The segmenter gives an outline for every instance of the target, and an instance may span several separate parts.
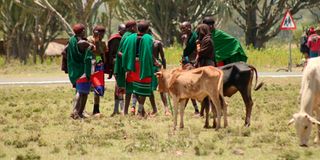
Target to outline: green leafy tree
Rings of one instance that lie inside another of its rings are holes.
[[[89,0],[83,1],[63,0],[65,1],[57,0],[33,0],[14,0],[10,1],[6,0],[0,0],[0,29],[3,33],[6,46],[7,61],[9,61],[10,57],[19,58],[24,63],[26,63],[30,53],[33,53],[33,61],[35,64],[38,56],[39,56],[42,64],[44,53],[49,43],[60,34],[61,31],[66,31],[69,36],[74,35],[70,24],[77,23],[84,23],[88,28],[88,33],[91,33],[93,26],[98,22],[103,22],[98,15],[98,11],[101,5],[106,2],[113,2],[116,0]]]
[[[193,0],[189,1],[181,0],[137,0],[133,1],[129,0],[121,0],[116,10],[118,18],[121,20],[135,19],[138,20],[142,19],[150,21],[155,32],[161,39],[165,45],[169,45],[173,43],[175,37],[179,37],[179,32],[178,23],[185,21],[189,21],[195,25],[198,24],[205,15],[209,15],[213,16],[222,13],[228,13],[227,8],[224,3],[220,1],[204,0]]]
[[[252,45],[256,48],[262,48],[266,42],[275,37],[280,31],[280,23],[283,17],[286,10],[289,9],[292,16],[297,13],[302,9],[320,4],[320,0],[227,0],[226,2],[230,4],[235,10],[239,16],[235,18],[235,22],[245,33],[246,45]]]
[[[27,61],[28,56],[31,49],[32,41],[32,37],[31,33],[33,28],[30,24],[34,24],[34,19],[27,16],[29,16],[30,15],[26,11],[21,9],[14,1],[0,0],[0,23],[1,27],[0,28],[1,30],[4,34],[4,39],[6,46],[6,62],[10,61],[10,57],[20,58],[21,62],[26,63]]]

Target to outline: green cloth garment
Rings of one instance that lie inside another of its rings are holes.
[[[135,59],[136,55],[137,39],[137,33],[134,33],[127,37],[123,44],[122,48],[123,52],[122,59],[122,66],[125,71],[135,71]]]
[[[153,68],[153,37],[149,34],[144,34],[141,39],[139,47],[139,53],[140,71],[140,79],[143,79],[147,77],[152,77],[153,73],[154,75]]]
[[[123,88],[125,87],[125,71],[122,67],[122,57],[119,57],[117,53],[116,55],[116,59],[114,69],[114,73],[118,87]],[[118,52],[122,52],[123,54],[123,44],[126,38],[132,34],[131,32],[126,32],[122,37],[119,45]]]
[[[151,77],[154,75],[153,62],[153,37],[149,34],[144,34],[141,38],[140,44],[139,47],[139,53],[140,73],[140,79],[145,79],[143,78]],[[145,96],[151,96],[153,91],[152,88],[152,80],[151,83],[147,83],[133,82],[134,92],[135,94]]]
[[[195,51],[196,47],[196,41],[198,37],[196,32],[194,31],[192,32],[191,33],[191,34],[187,42],[185,49],[183,51],[183,57],[189,56],[190,55]]]
[[[133,93],[140,96],[151,96],[152,94],[152,90],[153,92],[152,88],[151,83],[147,83],[133,82],[132,84],[134,89]]]
[[[137,37],[137,33],[131,33],[124,41],[122,47],[122,67],[124,71],[124,72],[131,71],[135,71],[135,61],[136,49]],[[134,88],[132,82],[127,82],[125,79],[125,85],[126,93],[132,94],[134,90]]]
[[[212,31],[212,38],[214,43],[215,57],[215,62],[225,61],[223,62],[226,64],[242,61],[245,62],[247,61],[247,57],[239,41],[234,37],[220,30],[214,29],[216,30]]]
[[[87,79],[90,80],[91,72],[91,68],[92,64],[91,61],[93,57],[93,54],[91,50],[90,49],[86,49],[85,53],[81,53],[79,50],[78,45],[78,41],[76,37],[74,36],[72,36],[69,40],[67,51],[67,58],[68,72],[69,78],[72,84],[74,85],[76,84],[76,80],[78,79],[85,73]]]

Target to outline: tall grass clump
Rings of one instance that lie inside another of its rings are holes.
[[[254,49],[253,47],[249,47],[245,49],[245,51],[248,57],[248,63],[253,65],[260,69],[267,70],[283,67],[287,67],[288,65],[289,53],[289,49],[288,45],[271,45],[267,47],[262,49]],[[302,55],[299,51],[299,49],[295,47],[292,46],[291,54],[292,56],[292,65],[293,67],[301,63]]]
[[[172,65],[179,65],[180,63],[181,58],[183,53],[183,49],[182,46],[177,44],[178,45],[176,45],[169,47],[168,47],[164,49],[166,61],[167,61],[167,64]]]

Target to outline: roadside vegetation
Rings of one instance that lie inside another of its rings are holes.
[[[21,63],[17,60],[12,60],[10,64],[5,64],[5,58],[0,56],[0,75],[3,77],[21,77],[21,73],[23,73],[23,76],[36,77],[48,76],[49,74],[52,76],[65,76],[60,69],[61,61],[61,57],[50,57],[46,58],[43,64],[35,64],[30,60],[26,65]],[[271,46],[264,49],[259,50],[251,48],[246,48],[246,53],[248,57],[248,63],[254,66],[260,71],[269,71],[274,72],[280,68],[285,68],[288,66],[288,62],[289,50],[287,45],[269,45]],[[179,66],[181,56],[183,48],[179,45],[175,45],[174,47],[165,48],[165,54],[169,67]],[[302,56],[297,47],[293,46],[292,51],[292,62],[294,71],[300,71],[303,69],[300,67],[296,67],[297,64],[301,64]]]

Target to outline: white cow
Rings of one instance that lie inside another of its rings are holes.
[[[300,94],[301,99],[300,104],[300,111],[294,114],[292,119],[289,121],[289,125],[295,122],[295,126],[298,137],[300,141],[300,146],[306,147],[310,136],[312,127],[312,123],[318,124],[317,136],[314,141],[316,143],[320,143],[320,121],[319,123],[320,117],[320,57],[316,58],[312,58],[309,60],[307,65],[303,72]],[[314,111],[316,115],[316,119],[312,117]]]

